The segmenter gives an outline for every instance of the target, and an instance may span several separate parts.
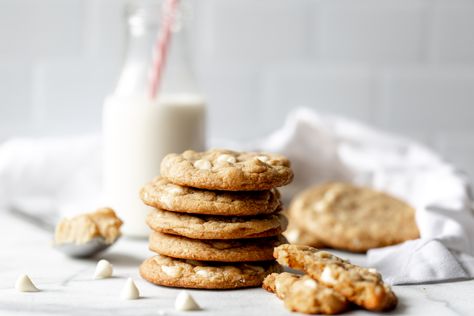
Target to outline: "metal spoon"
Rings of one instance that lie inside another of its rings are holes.
[[[118,239],[118,238],[111,243],[106,243],[104,238],[100,237],[96,237],[85,243],[81,244],[69,243],[53,245],[53,248],[73,258],[85,258],[92,257],[103,251],[113,245]],[[47,231],[50,233],[54,233],[55,225],[53,224],[57,220],[44,216],[40,217],[16,207],[11,207],[10,209],[11,213],[30,223]]]
[[[62,244],[54,245],[54,248],[59,251],[62,252],[71,257],[78,258],[85,258],[92,257],[108,248],[116,242],[118,238],[112,243],[106,243],[104,238],[100,237],[96,237],[83,244],[68,243]]]

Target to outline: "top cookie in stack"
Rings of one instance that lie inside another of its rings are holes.
[[[254,191],[267,190],[289,184],[293,178],[293,173],[290,167],[290,163],[288,159],[280,155],[259,153],[238,152],[227,150],[212,150],[205,152],[196,152],[189,150],[181,154],[170,154],[163,159],[161,166],[161,176],[176,184],[210,190],[237,191]]]
[[[264,153],[242,153],[233,151],[216,149],[205,152],[186,151],[181,154],[169,154],[162,160],[160,176],[142,188],[141,197],[144,203],[156,209],[147,217],[147,223],[153,231],[150,237],[150,249],[159,255],[148,259],[140,267],[141,275],[152,283],[169,286],[218,289],[259,286],[266,275],[281,269],[273,260],[273,248],[285,242],[285,238],[280,234],[286,229],[287,220],[280,212],[282,208],[279,194],[276,187],[285,185],[292,181],[293,175],[288,159],[279,155]]]

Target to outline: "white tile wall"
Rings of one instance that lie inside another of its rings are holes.
[[[470,1],[452,0],[454,1],[443,1],[436,6],[433,15],[433,32],[431,54],[433,60],[443,62],[449,62],[470,63],[474,62],[474,38],[473,34],[474,30],[474,2]]]
[[[368,63],[406,61],[418,61],[422,59],[425,16],[425,6],[424,2],[413,0],[403,1],[377,0],[337,1],[322,1],[316,8],[319,12],[319,18],[313,21],[316,28],[320,28],[320,47],[321,55],[324,59],[337,60],[363,61]]]
[[[262,113],[268,118],[264,123],[267,130],[275,129],[282,124],[287,113],[296,106],[303,106],[310,107],[323,112],[331,112],[352,117],[368,122],[372,120],[372,102],[371,97],[372,81],[371,74],[367,68],[355,66],[351,64],[341,65],[332,65],[317,63],[291,63],[275,66],[266,72],[262,78],[262,88],[260,92],[263,98]]]
[[[205,90],[208,102],[208,118],[210,123],[209,130],[211,137],[221,139],[231,138],[249,139],[262,133],[261,126],[261,120],[259,102],[258,98],[259,94],[259,72],[256,68],[238,66],[231,63],[222,62],[220,63],[203,63],[200,72],[201,87]]]
[[[474,66],[466,66],[438,67],[434,68],[421,66],[412,66],[405,69],[387,70],[383,79],[383,99],[380,107],[383,112],[382,119],[385,125],[395,130],[420,130],[424,131],[453,130],[468,130],[473,127],[474,111]]]
[[[15,134],[25,132],[25,126],[32,125],[31,100],[31,95],[32,85],[30,73],[30,65],[21,63],[9,62],[11,63],[0,64],[0,134],[0,138],[15,135]]]
[[[0,0],[0,38],[3,42],[0,46],[0,61],[7,62],[11,60],[19,60],[23,61],[72,56],[80,58],[82,49],[83,5],[82,0],[48,0],[44,1],[24,0]]]
[[[252,139],[280,126],[288,110],[303,105],[319,110],[348,116],[419,139],[438,149],[448,158],[474,175],[474,2],[470,0],[224,0],[190,0],[196,10],[193,20],[194,49],[193,56],[201,85],[209,100],[209,130],[212,138]],[[0,136],[0,140],[14,135],[67,134],[98,131],[100,127],[100,112],[103,98],[113,87],[124,50],[123,7],[127,0],[0,0]]]
[[[301,0],[295,5],[291,5],[288,0],[262,0],[258,1],[250,0],[224,0],[222,1],[205,1],[208,15],[201,17],[207,22],[205,26],[210,35],[208,38],[209,52],[208,58],[228,61],[250,63],[258,63],[278,60],[299,59],[308,56],[308,28],[310,15],[308,13],[309,1]]]
[[[36,134],[73,134],[85,131],[99,131],[101,119],[102,104],[106,93],[112,90],[116,74],[114,68],[115,64],[104,60],[99,61],[79,60],[58,60],[38,63],[33,70],[33,85],[32,102]]]
[[[105,60],[116,63],[119,68],[124,56],[125,40],[123,32],[125,31],[124,16],[124,7],[128,2],[125,0],[82,0],[83,4],[83,23],[81,39],[83,43],[82,55],[88,58],[96,58],[99,60]]]

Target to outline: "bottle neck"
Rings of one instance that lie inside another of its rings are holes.
[[[190,49],[189,44],[188,33],[183,29],[172,33],[171,39],[162,76],[161,84],[159,93],[197,93],[196,83],[190,60]]]
[[[153,50],[158,32],[159,24],[155,17],[160,15],[146,11],[146,14],[134,12],[128,18],[128,41],[124,64],[116,87],[115,94],[125,96],[138,96],[143,97],[148,96],[153,60],[152,61]],[[198,91],[193,72],[191,67],[188,43],[188,36],[186,28],[181,23],[179,29],[173,31],[169,44],[161,77],[158,95],[169,94],[197,94]]]

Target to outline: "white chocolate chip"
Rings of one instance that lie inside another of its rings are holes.
[[[197,270],[196,273],[196,275],[203,277],[209,277],[210,275],[210,273],[208,271],[204,270]]]
[[[193,165],[194,165],[195,168],[202,170],[210,170],[212,167],[212,165],[210,161],[202,159],[198,160],[196,160]]]
[[[99,279],[108,278],[112,276],[113,272],[113,267],[111,263],[109,261],[102,259],[97,263],[93,279]]]
[[[328,211],[330,207],[338,197],[340,195],[341,191],[336,187],[335,189],[327,191],[321,199],[317,201],[313,204],[313,210],[316,212],[321,213],[326,212]]]
[[[176,185],[170,184],[165,187],[166,192],[171,194],[176,195],[183,193],[183,189]]]
[[[284,265],[289,266],[288,255],[289,254],[285,251],[281,251],[279,256],[278,257],[277,261],[281,264]]]
[[[159,200],[167,207],[170,208],[172,208],[173,198],[172,196],[162,195],[164,196],[161,196]]]
[[[27,274],[23,274],[19,276],[15,284],[15,289],[20,292],[38,292],[39,290],[34,284]]]
[[[158,217],[159,218],[165,218],[167,213],[161,212],[154,212],[154,216]],[[162,198],[161,200],[163,200]]]
[[[180,292],[176,298],[175,303],[175,309],[179,311],[193,311],[202,309],[200,307],[194,299],[188,292],[184,290]]]
[[[371,273],[375,273],[373,274],[377,273],[377,270],[374,268],[370,268],[367,270]]]
[[[179,277],[181,274],[181,269],[180,267],[172,266],[161,266],[162,271],[169,276],[174,277]]]
[[[323,200],[320,200],[313,204],[313,210],[319,213],[322,213],[327,211],[328,209],[328,205],[327,201]]]
[[[264,155],[260,155],[260,156],[255,157],[262,162],[264,162],[264,163],[268,161],[269,161],[269,157]]]
[[[304,285],[310,288],[314,288],[313,289],[317,287],[317,285],[316,281],[315,281],[311,279],[307,279],[304,281]]]
[[[285,232],[287,240],[291,243],[296,243],[299,239],[300,235],[300,231],[297,229],[293,229],[289,231]]]
[[[330,189],[324,194],[323,199],[329,202],[334,202],[344,191],[344,187],[340,185],[336,185]]]
[[[121,292],[120,297],[125,300],[133,300],[137,299],[141,296],[140,295],[139,291],[132,278],[128,278]]]
[[[326,266],[323,271],[320,277],[321,281],[322,281],[328,284],[333,284],[337,282],[337,280],[333,277],[331,269],[327,266]]]
[[[215,160],[218,162],[227,162],[232,164],[237,162],[235,157],[228,154],[222,154]]]
[[[327,200],[328,201],[332,201],[336,199],[340,193],[340,191],[335,188],[331,190],[329,190],[324,194],[323,199]]]

